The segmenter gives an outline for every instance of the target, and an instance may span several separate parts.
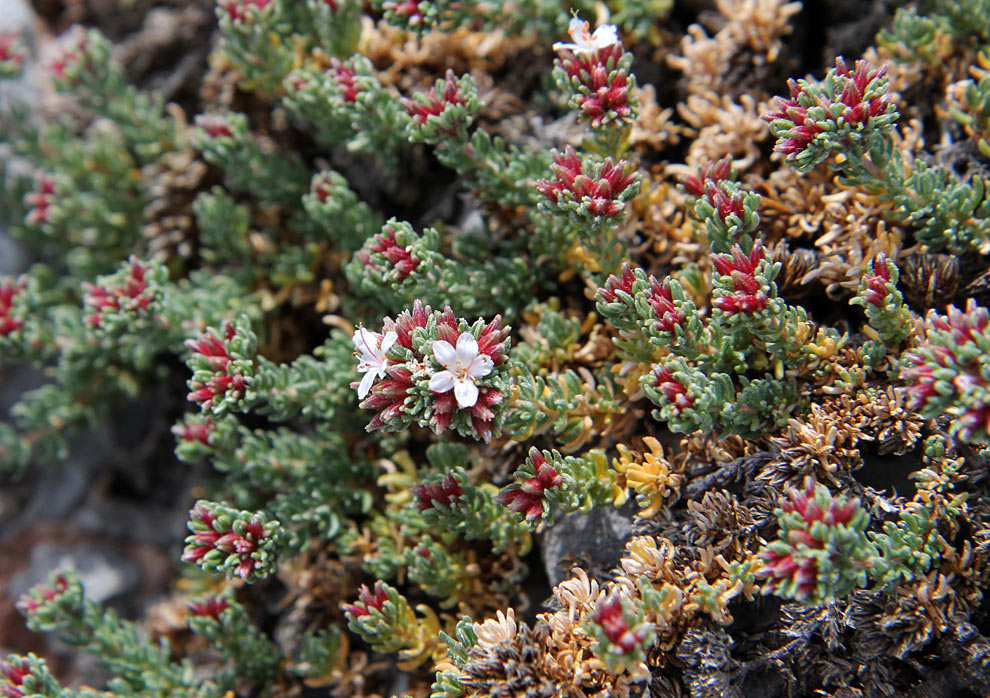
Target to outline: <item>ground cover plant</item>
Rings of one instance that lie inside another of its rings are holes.
[[[0,663],[0,694],[7,696],[432,696],[982,696],[990,685],[990,449],[990,40],[988,0],[940,0],[883,7],[855,25],[861,39],[812,39],[817,23],[839,26],[841,9],[777,0],[693,2],[222,0],[199,15],[212,47],[180,73],[169,94],[127,74],[117,45],[95,26],[66,29],[43,65],[53,93],[37,104],[4,103],[1,215],[32,261],[25,273],[0,277],[0,368],[9,376],[33,366],[45,382],[21,394],[0,426],[0,464],[11,488],[71,457],[75,436],[116,418],[120,407],[168,395],[143,468],[189,474],[196,482],[176,495],[188,512],[172,588],[132,618],[89,597],[78,570],[59,568],[15,603],[27,627],[98,658],[108,680],[96,689],[62,677],[42,655],[17,650]],[[0,34],[0,77],[20,77],[31,47],[18,33]]]

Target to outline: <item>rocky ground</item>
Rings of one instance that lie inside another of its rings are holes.
[[[166,433],[173,406],[162,400],[143,400],[120,410],[115,420],[74,439],[67,461],[56,467],[31,471],[22,482],[0,482],[0,653],[33,651],[55,660],[57,671],[72,683],[100,683],[94,660],[74,655],[51,638],[29,632],[14,607],[15,599],[58,567],[70,565],[78,570],[88,593],[95,601],[108,602],[132,618],[168,588],[178,563],[191,482],[185,469],[168,457],[171,472],[148,472],[144,466],[151,450],[171,455],[170,443],[149,443],[145,435]],[[0,84],[0,103],[8,100],[33,101],[42,92],[40,60],[62,21],[52,25],[40,18],[25,0],[0,0],[0,28],[21,27],[30,47],[31,57],[21,80]],[[5,415],[22,392],[43,383],[39,373],[22,368],[0,373],[0,414]],[[0,274],[16,274],[26,269],[29,261],[16,241],[0,226]]]

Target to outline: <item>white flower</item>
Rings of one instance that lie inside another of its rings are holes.
[[[607,23],[596,28],[593,34],[589,31],[589,23],[575,16],[570,20],[568,33],[575,43],[555,42],[552,47],[556,51],[568,49],[576,53],[591,53],[596,52],[600,49],[619,43],[616,26]]]
[[[359,358],[358,371],[365,374],[358,387],[358,396],[361,400],[367,395],[376,379],[384,376],[388,365],[387,352],[397,339],[397,333],[393,330],[383,336],[377,333],[369,331],[360,326],[351,338],[356,350],[355,356]]]
[[[433,356],[445,369],[434,374],[429,381],[430,391],[444,393],[453,389],[458,406],[463,409],[473,407],[477,402],[479,391],[475,384],[476,380],[489,374],[493,369],[493,361],[488,355],[480,354],[477,341],[471,333],[465,332],[458,337],[455,347],[443,339],[433,342]]]

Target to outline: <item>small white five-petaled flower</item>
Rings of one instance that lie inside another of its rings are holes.
[[[494,365],[492,359],[487,354],[480,354],[477,341],[471,333],[465,332],[459,335],[455,347],[445,340],[435,341],[432,346],[433,356],[445,369],[434,374],[429,383],[430,390],[437,393],[444,393],[453,389],[458,406],[463,409],[472,407],[476,404],[479,394],[475,381],[491,373]]]
[[[361,380],[358,389],[358,398],[363,399],[370,391],[372,386],[376,379],[384,376],[388,365],[387,352],[397,340],[397,333],[393,330],[383,336],[359,326],[351,338],[356,350],[354,355],[359,358],[358,371],[365,374]]]
[[[558,51],[564,49],[568,49],[576,53],[591,53],[596,52],[600,49],[619,43],[616,26],[608,24],[598,26],[592,34],[589,30],[589,23],[575,16],[570,20],[568,32],[574,43],[559,42],[553,43],[553,50]]]

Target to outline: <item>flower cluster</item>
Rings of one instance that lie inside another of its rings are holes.
[[[564,153],[554,152],[554,162],[551,166],[555,180],[539,180],[536,185],[538,191],[545,196],[555,209],[569,213],[579,218],[617,218],[623,213],[626,201],[636,192],[631,185],[637,181],[638,175],[628,171],[628,165],[624,160],[614,164],[609,158],[602,162],[583,161],[571,147],[567,146]]]
[[[22,40],[20,31],[0,30],[0,79],[18,77],[22,71],[27,51]]]
[[[0,660],[0,695],[4,698],[23,698],[27,697],[58,698],[63,695],[62,689],[51,674],[45,661],[32,653],[26,656],[10,655],[6,660]]]
[[[423,30],[428,23],[428,12],[424,12],[424,8],[431,11],[436,3],[428,2],[421,0],[386,0],[381,4],[384,14],[383,18],[387,23],[413,30]]]
[[[381,83],[374,65],[367,57],[357,54],[344,53],[351,56],[344,60],[331,58],[328,65],[321,67],[310,65],[297,68],[289,72],[283,84],[286,95],[282,102],[296,118],[309,124],[317,142],[329,146],[343,144],[351,151],[379,159],[389,165],[394,164],[398,149],[407,145],[406,131],[412,120],[401,100]],[[361,23],[354,23],[358,36]],[[336,35],[333,41],[338,41],[343,37]]]
[[[687,335],[700,329],[696,309],[677,280],[669,277],[661,281],[652,276],[648,276],[643,269],[624,264],[618,275],[610,275],[596,295],[598,312],[615,327],[624,333],[627,337],[614,340],[630,360],[647,363],[654,361],[652,343],[664,345],[685,339]]]
[[[9,276],[0,276],[0,337],[6,337],[19,330],[23,327],[26,318],[18,308],[20,304],[19,297],[23,299],[23,294],[27,286],[27,280],[23,278],[16,279]]]
[[[732,162],[731,157],[727,156],[717,161],[711,161],[701,167],[697,175],[688,175],[684,177],[682,184],[689,195],[696,197],[708,196],[710,203],[714,204],[715,190],[719,189],[719,184],[724,181],[731,181],[732,171]]]
[[[5,660],[0,660],[0,694],[6,698],[22,698],[28,690],[32,694],[39,693],[30,687],[30,680],[33,675],[32,668],[25,657],[12,656]]]
[[[348,627],[379,652],[399,652],[399,667],[410,668],[425,662],[436,645],[440,628],[436,615],[426,605],[418,605],[416,609],[424,613],[423,617],[417,617],[409,603],[395,588],[379,581],[375,583],[374,593],[362,584],[359,600],[352,604],[343,604],[342,608],[348,620]]]
[[[594,649],[596,655],[604,661],[611,671],[618,673],[625,669],[634,667],[644,661],[646,651],[655,640],[655,629],[653,625],[642,618],[642,614],[623,598],[619,592],[614,592],[611,596],[600,601],[584,626],[597,643]]]
[[[355,349],[355,355],[359,360],[357,371],[365,374],[357,387],[358,398],[363,400],[367,396],[376,380],[385,377],[389,359],[385,356],[397,339],[397,334],[393,331],[381,335],[369,331],[360,326],[355,332],[352,339]]]
[[[833,152],[841,153],[857,146],[868,151],[871,137],[891,129],[897,118],[896,110],[887,93],[888,85],[885,66],[877,68],[864,60],[857,60],[852,72],[841,58],[836,58],[836,68],[830,70],[821,83],[804,80],[789,80],[790,98],[776,97],[777,111],[768,113],[763,118],[769,122],[772,134],[777,137],[776,150],[785,154],[797,170],[806,171],[823,161]]]
[[[909,407],[919,410],[925,418],[935,418],[947,414],[952,417],[950,431],[963,441],[984,443],[990,440],[990,368],[986,362],[987,348],[990,344],[990,312],[969,298],[964,312],[953,306],[948,307],[946,317],[930,311],[927,317],[926,341],[903,356],[901,378],[909,384],[908,393]]]
[[[30,226],[41,226],[52,221],[59,211],[56,179],[50,175],[43,174],[36,177],[35,190],[25,194],[24,203],[28,210],[25,219],[25,223]]]
[[[738,244],[733,246],[731,255],[713,254],[712,259],[716,273],[714,281],[715,293],[719,294],[713,300],[713,306],[728,315],[740,313],[758,313],[767,307],[768,297],[756,272],[765,259],[765,251],[761,243],[756,243],[747,257]]]
[[[76,25],[57,45],[54,57],[48,61],[47,68],[56,88],[61,91],[70,91],[84,84],[98,84],[106,75],[110,59],[110,46],[108,41],[96,30],[87,31]]]
[[[439,482],[431,483],[421,483],[413,486],[410,491],[417,501],[417,508],[422,512],[439,506],[448,508],[465,494],[463,489],[452,472],[448,472]]]
[[[436,82],[435,86],[424,93],[418,93],[411,98],[403,100],[407,111],[412,118],[408,131],[409,138],[416,142],[439,144],[446,140],[464,141],[467,137],[467,128],[481,108],[474,82],[470,75],[456,77],[452,70],[448,70],[444,78]]]
[[[200,443],[205,446],[210,446],[210,437],[215,427],[215,423],[212,419],[195,416],[190,416],[186,421],[172,428],[172,432],[180,441]]]
[[[513,482],[501,490],[496,500],[511,511],[524,517],[521,522],[533,527],[553,525],[556,514],[566,514],[577,511],[586,512],[609,505],[618,506],[626,497],[625,491],[617,482],[617,472],[610,467],[604,451],[595,449],[578,456],[563,456],[558,450],[540,451],[532,447],[525,461],[513,474]]]
[[[395,225],[390,221],[383,229],[381,233],[377,233],[367,241],[357,256],[363,265],[372,269],[382,275],[387,282],[401,282],[416,270],[422,261],[412,248],[412,243],[419,238],[408,227]]]
[[[625,126],[633,120],[636,104],[632,91],[635,87],[635,78],[629,72],[633,56],[622,48],[614,25],[600,25],[592,34],[588,23],[575,16],[571,19],[568,32],[574,42],[557,42],[553,47],[559,56],[555,61],[554,74],[558,87],[569,96],[569,106],[579,110],[592,127]]]
[[[722,409],[735,400],[736,392],[730,376],[720,372],[713,372],[709,375],[682,357],[665,357],[661,363],[654,364],[652,370],[641,377],[640,385],[645,396],[659,408],[653,412],[656,418],[666,422],[673,432],[688,432],[698,429],[708,432],[712,430]]]
[[[701,167],[697,176],[691,175],[684,178],[683,185],[688,194],[697,198],[694,205],[695,215],[705,223],[708,240],[713,252],[723,254],[729,252],[732,245],[738,243],[747,251],[753,244],[752,234],[759,225],[758,209],[760,201],[759,195],[743,189],[732,178],[731,158],[727,157]]]
[[[359,601],[354,604],[346,604],[342,606],[342,610],[352,618],[359,618],[370,615],[375,611],[382,612],[386,601],[388,601],[388,595],[385,587],[381,581],[375,583],[373,594],[366,585],[362,585],[359,590]]]
[[[549,510],[549,503],[547,499],[547,491],[561,485],[563,481],[560,475],[548,462],[546,456],[535,447],[531,447],[525,464],[517,473],[517,477],[523,478],[529,475],[524,481],[511,484],[498,495],[497,500],[516,513],[523,514],[528,522],[545,517]]]
[[[912,330],[911,311],[905,306],[902,294],[897,288],[899,272],[895,264],[885,254],[879,253],[862,277],[858,294],[850,303],[862,305],[865,309],[869,324],[864,330],[872,339],[887,345],[895,346],[908,337]]]
[[[663,396],[676,414],[679,414],[693,405],[694,399],[689,393],[687,387],[676,378],[673,373],[664,366],[656,365],[653,372],[653,385]]]
[[[209,641],[225,660],[231,663],[237,680],[247,683],[268,682],[273,681],[285,657],[267,635],[262,632],[250,618],[244,607],[229,595],[208,595],[201,600],[187,603],[189,628]]]
[[[188,413],[170,429],[176,440],[175,454],[181,461],[191,463],[199,462],[225,451],[234,443],[236,425],[232,420],[226,419],[215,420],[207,414]]]
[[[274,0],[218,0],[217,11],[221,16],[225,16],[233,22],[248,25],[257,23],[260,19],[273,11]]]
[[[120,325],[129,325],[139,318],[152,316],[156,309],[156,304],[161,294],[161,284],[166,281],[164,269],[158,265],[147,265],[132,258],[118,273],[99,279],[97,284],[83,283],[83,302],[87,313],[86,320],[91,327],[109,330]]]
[[[793,488],[788,491],[788,497],[775,511],[780,529],[778,538],[761,550],[760,554],[766,565],[756,572],[757,578],[766,578],[762,593],[776,595],[810,604],[815,604],[839,597],[858,587],[865,586],[875,552],[865,533],[871,519],[858,500],[832,495],[826,487],[809,479],[803,491]]]
[[[223,612],[230,608],[230,604],[224,596],[214,595],[208,595],[199,601],[192,601],[187,603],[187,607],[192,618],[203,618],[218,622]]]
[[[191,533],[185,540],[186,545],[181,559],[186,562],[194,562],[208,572],[223,572],[227,578],[238,576],[247,583],[269,576],[274,570],[275,549],[281,534],[280,524],[276,521],[268,521],[267,514],[236,510],[223,504],[200,500],[190,512],[188,527]]]
[[[356,74],[351,65],[340,61],[335,60],[331,65],[327,72],[330,79],[336,86],[336,90],[340,97],[345,102],[352,103],[357,101],[359,92],[362,88],[356,79]]]
[[[256,352],[256,337],[248,328],[245,320],[234,323],[225,320],[221,334],[211,328],[197,339],[186,340],[186,345],[192,352],[187,362],[194,373],[187,383],[191,391],[187,396],[188,400],[200,403],[202,409],[219,416],[233,409],[242,408],[253,378]]]
[[[82,586],[75,575],[67,572],[55,571],[49,577],[46,583],[42,583],[33,587],[16,602],[16,609],[27,618],[29,626],[36,631],[44,631],[53,629],[59,625],[59,619],[64,615],[76,615],[81,609],[84,602]]]
[[[653,277],[648,278],[643,270],[624,263],[618,274],[610,274],[605,283],[597,292],[598,310],[613,326],[622,331],[631,332],[637,331],[640,325],[639,308],[637,304],[637,296],[646,291]]]
[[[684,325],[686,318],[685,312],[679,307],[673,291],[671,279],[668,278],[661,282],[651,277],[649,302],[656,318],[656,327],[659,331],[672,333]]]
[[[394,320],[385,317],[384,332],[379,334],[360,327],[353,339],[360,360],[358,370],[367,375],[353,385],[363,399],[361,407],[377,411],[367,429],[399,429],[414,423],[429,427],[439,434],[452,427],[459,433],[488,441],[499,426],[496,416],[502,412],[506,395],[505,368],[508,346],[508,328],[502,327],[500,316],[487,323],[480,319],[472,325],[456,318],[450,308],[438,313],[417,302],[411,311],[405,311]]]
[[[227,115],[220,113],[197,114],[194,120],[195,125],[204,136],[211,140],[234,137],[233,125]]]

